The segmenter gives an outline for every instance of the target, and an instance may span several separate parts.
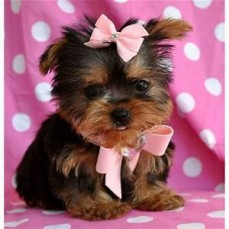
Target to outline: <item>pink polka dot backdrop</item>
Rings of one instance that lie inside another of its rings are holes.
[[[224,1],[220,0],[153,1],[115,0],[98,1],[48,0],[35,1],[19,0],[5,0],[5,7],[5,227],[57,229],[82,228],[143,228],[174,228],[181,229],[224,228],[224,193],[224,159]],[[133,211],[121,219],[101,222],[90,222],[72,219],[66,212],[58,211],[48,211],[27,208],[15,192],[15,170],[26,149],[33,139],[41,123],[55,108],[50,95],[52,74],[42,77],[38,69],[38,59],[47,46],[55,39],[61,36],[60,28],[64,25],[72,24],[86,14],[97,18],[103,13],[113,20],[117,27],[130,17],[137,17],[143,22],[153,17],[169,17],[186,20],[194,27],[193,31],[182,41],[173,42],[175,46],[172,64],[169,59],[167,63],[174,71],[174,81],[171,86],[170,92],[174,102],[174,111],[170,123],[176,131],[173,140],[177,147],[169,180],[169,185],[179,191],[186,199],[186,205],[182,208],[174,211],[154,212],[145,212]]]

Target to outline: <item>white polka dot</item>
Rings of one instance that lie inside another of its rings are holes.
[[[215,135],[214,135],[212,131],[208,129],[205,129],[201,131],[199,135],[203,142],[211,149],[215,147],[216,141]]]
[[[164,9],[163,14],[163,16],[166,18],[181,19],[181,14],[179,10],[180,9],[175,8],[177,7],[172,6],[168,6]]]
[[[225,198],[225,194],[223,193],[218,193],[220,194],[216,194],[211,197],[213,198],[217,198],[215,199],[220,198]]]
[[[26,66],[25,63],[25,59],[23,54],[19,54],[14,57],[12,67],[15,73],[19,74],[23,74],[25,71]]]
[[[130,223],[144,223],[149,222],[153,220],[153,217],[147,216],[140,216],[136,217],[132,217],[127,219],[127,222]]]
[[[202,203],[206,203],[210,201],[208,199],[200,198],[195,198],[197,199],[193,199],[187,200],[191,202]]]
[[[57,215],[65,213],[67,211],[53,210],[45,210],[41,212],[45,215]]]
[[[225,216],[225,211],[223,210],[219,210],[221,211],[214,211],[207,214],[209,217],[214,218],[224,218]]]
[[[21,8],[21,0],[11,0],[11,9],[13,12],[14,13],[19,13]]]
[[[203,223],[199,223],[195,222],[194,224],[194,222],[192,223],[181,224],[177,225],[177,227],[175,228],[180,229],[205,229],[206,228],[204,224]]]
[[[23,213],[27,211],[27,209],[25,208],[19,208],[15,209],[5,211],[8,213],[6,214],[12,214]]]
[[[191,177],[196,177],[200,175],[202,171],[202,164],[200,160],[196,158],[192,157],[194,158],[190,158],[186,159],[184,163],[183,164],[183,172],[184,172],[186,176]]]
[[[57,224],[59,225],[54,225],[44,226],[43,229],[70,229],[71,227],[71,225],[69,224]]]
[[[194,5],[198,8],[204,9],[209,7],[211,5],[212,1],[213,0],[193,0]]]
[[[47,102],[51,100],[51,91],[52,89],[51,84],[50,84],[46,82],[42,82],[38,84],[37,84],[35,88],[35,95],[38,100],[42,102]]]
[[[11,181],[12,186],[15,188],[17,187],[16,178],[16,174],[14,174]]]
[[[125,3],[129,1],[127,0],[114,0],[115,2],[120,3]]]
[[[187,58],[193,61],[197,61],[200,57],[200,50],[198,46],[195,43],[189,42],[185,44],[184,47],[184,53]]]
[[[60,9],[66,13],[73,13],[75,12],[75,8],[73,4],[74,3],[72,3],[68,0],[57,0],[57,4]]]
[[[182,207],[178,208],[170,211],[176,212],[180,212],[184,210],[184,207]]]
[[[16,227],[24,223],[30,221],[28,220],[30,219],[26,218],[18,221],[5,222],[4,225],[6,227]]]
[[[222,184],[218,184],[215,188],[215,191],[218,192],[225,192],[225,184],[224,183],[220,183]]]
[[[33,38],[37,41],[40,42],[44,42],[48,40],[51,34],[50,26],[45,22],[41,21],[36,22],[32,27],[32,30],[31,30]]]
[[[219,23],[215,28],[214,33],[216,37],[219,41],[224,42],[225,39],[224,34],[224,23]]]
[[[22,113],[17,113],[19,114],[15,114],[12,119],[12,124],[15,130],[19,132],[23,132],[28,130],[29,129],[31,125],[31,121],[30,117],[26,114]]]
[[[219,96],[222,92],[222,88],[221,84],[219,80],[215,78],[209,78],[205,80],[205,87],[207,91],[211,94],[215,96]]]
[[[180,111],[184,113],[188,113],[192,111],[193,111],[193,110],[195,106],[195,101],[192,95],[188,93],[184,92],[183,92],[179,94],[176,99],[176,102]]]

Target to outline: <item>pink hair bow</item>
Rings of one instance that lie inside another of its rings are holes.
[[[85,45],[92,48],[100,48],[107,47],[113,42],[115,42],[117,46],[117,51],[120,57],[126,62],[127,62],[137,54],[144,39],[143,36],[145,36],[149,35],[148,33],[140,23],[137,23],[124,27],[121,32],[117,32],[115,27],[112,21],[108,19],[105,15],[102,14],[97,21],[95,25],[96,26],[93,31],[90,38],[89,42],[84,43],[84,46]]]
[[[119,152],[112,149],[101,147],[99,153],[96,166],[96,171],[101,174],[105,174],[105,185],[116,195],[121,199],[122,198],[121,185],[121,167],[123,156],[128,157],[129,167],[133,172],[138,161],[140,155],[140,151],[143,149],[152,154],[157,156],[161,156],[164,154],[167,147],[172,137],[173,133],[173,129],[169,126],[165,125],[162,125],[158,127],[159,128],[146,130],[144,134],[140,139],[141,141],[141,146],[140,150],[125,148]]]

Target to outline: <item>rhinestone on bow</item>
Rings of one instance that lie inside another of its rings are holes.
[[[115,40],[117,39],[119,35],[117,31],[115,34],[114,32],[111,36],[111,40],[113,41],[117,41]]]

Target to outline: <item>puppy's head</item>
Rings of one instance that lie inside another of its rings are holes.
[[[87,18],[84,22],[75,26],[69,27],[64,27],[63,33],[63,37],[48,47],[40,59],[40,70],[44,75],[50,71],[54,71],[53,86],[52,94],[58,105],[58,111],[64,119],[66,119],[76,131],[92,142],[99,142],[105,147],[124,146],[135,147],[137,137],[145,130],[166,121],[170,116],[172,108],[170,97],[168,93],[168,86],[171,81],[171,61],[170,57],[172,46],[167,42],[173,39],[182,39],[192,27],[184,21],[171,19],[152,19],[144,26],[149,35],[145,37],[143,42],[137,55],[127,62],[123,61],[118,54],[116,44],[112,42],[109,47],[94,49],[83,45],[89,40],[95,24],[93,19]],[[129,25],[138,22],[134,18],[124,24],[120,30]]]

